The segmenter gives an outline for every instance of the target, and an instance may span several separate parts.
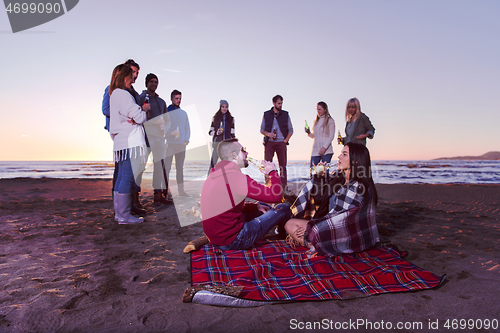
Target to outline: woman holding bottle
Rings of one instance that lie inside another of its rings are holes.
[[[369,119],[365,114],[361,112],[360,103],[357,98],[351,98],[347,103],[345,115],[346,119],[346,125],[345,129],[346,137],[342,138],[342,142],[344,145],[350,142],[358,143],[362,144],[366,146],[366,138],[373,139],[375,129]]]
[[[141,124],[145,122],[147,118],[146,111],[150,111],[150,104],[145,104],[142,108],[136,104],[134,97],[126,90],[131,88],[133,71],[128,65],[121,64],[117,66],[112,77],[109,89],[110,99],[110,134],[114,142],[114,160],[118,165],[118,173],[114,188],[113,198],[115,213],[115,220],[120,224],[142,223],[143,218],[137,218],[131,215],[131,199],[130,192],[133,185],[139,180],[141,175],[145,168],[148,151],[145,140],[144,130]]]
[[[371,161],[368,149],[361,144],[351,142],[344,147],[338,159],[338,170],[334,172],[320,190],[321,197],[318,202],[319,206],[311,220],[300,218],[304,212],[308,198],[308,186],[304,187],[292,208],[292,212],[296,217],[289,220],[284,228],[289,235],[289,241],[293,244],[298,244],[308,247],[311,255],[315,254],[332,257],[344,253],[350,253],[363,251],[375,245],[379,240],[379,236],[377,228],[375,207],[378,200],[377,191],[371,175]],[[313,177],[324,177],[321,173]]]
[[[219,158],[217,151],[218,146],[221,141],[235,137],[234,118],[229,111],[228,106],[228,102],[225,100],[220,100],[219,104],[220,104],[219,110],[215,114],[212,120],[211,126],[209,131],[209,135],[213,137],[213,151],[209,171],[216,165]]]
[[[312,133],[308,127],[304,128],[310,138],[314,139],[311,156],[310,166],[316,165],[320,162],[330,163],[333,155],[333,149],[332,144],[335,134],[335,122],[329,113],[327,104],[322,101],[317,104],[317,115],[313,125],[313,129]]]

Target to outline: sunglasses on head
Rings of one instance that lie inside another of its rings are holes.
[[[242,147],[241,150],[241,152],[246,153],[247,153],[246,147]]]

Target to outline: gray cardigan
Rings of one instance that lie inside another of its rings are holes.
[[[347,121],[345,129],[346,134],[345,143],[346,144],[350,142],[358,143],[362,144],[366,146],[366,139],[356,139],[356,136],[364,134],[368,134],[370,139],[373,139],[375,129],[369,119],[364,113],[360,113],[359,119],[351,123]]]

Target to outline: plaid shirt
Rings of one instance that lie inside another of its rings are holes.
[[[340,187],[336,194],[337,199],[329,213],[322,217],[310,220],[305,233],[304,239],[313,245],[318,252],[319,255],[334,256],[344,253],[360,252],[372,246],[379,241],[379,237],[375,219],[375,212],[374,203],[370,191],[363,196],[362,189],[364,188],[356,181],[349,183],[345,186]],[[304,186],[291,210],[295,215],[299,214],[305,210],[309,196],[309,193],[313,187],[313,180],[311,180]],[[327,205],[328,201],[322,203]]]

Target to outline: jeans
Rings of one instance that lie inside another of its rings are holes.
[[[316,165],[320,162],[325,162],[330,163],[333,156],[333,152],[332,154],[325,154],[321,156],[311,156],[310,168],[311,167],[313,166],[313,164]]]
[[[114,185],[114,190],[121,194],[130,193],[132,188],[140,188],[137,184],[141,184],[140,183],[145,166],[145,162],[141,160],[144,157],[138,156],[131,158],[128,150],[126,155],[123,159],[118,162],[118,170],[115,184]]]
[[[218,150],[218,144],[219,146],[220,142],[213,142],[213,150],[211,158],[210,169],[209,167],[208,173],[217,163],[219,158],[217,148]]]
[[[266,235],[271,229],[277,225],[284,225],[291,217],[291,212],[289,204],[280,204],[274,208],[272,208],[268,211],[260,216],[248,222],[244,223],[243,227],[235,239],[231,244],[217,247],[222,250],[243,250],[251,248],[255,243]]]

